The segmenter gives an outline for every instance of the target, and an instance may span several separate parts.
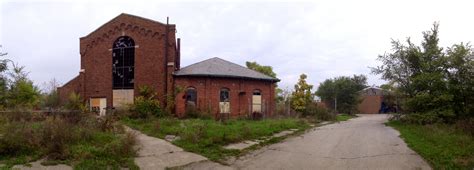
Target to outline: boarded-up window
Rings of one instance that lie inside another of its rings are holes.
[[[262,105],[261,92],[260,90],[256,90],[253,92],[252,99],[252,112],[256,112],[261,113],[262,111]]]
[[[220,113],[230,113],[230,95],[229,90],[230,89],[224,88],[220,90],[220,101],[219,103]]]

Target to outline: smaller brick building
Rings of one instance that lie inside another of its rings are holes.
[[[224,113],[229,114],[234,117],[249,114],[255,112],[263,113],[263,116],[272,114],[275,106],[274,102],[275,90],[275,83],[279,80],[255,71],[244,67],[219,58],[213,58],[190,65],[179,70],[174,74],[175,85],[185,89],[177,95],[175,103],[176,113],[181,116],[189,109],[197,109],[201,111],[210,113],[216,116],[220,113]]]
[[[106,108],[117,108],[132,103],[137,95],[140,87],[148,86],[157,93],[156,98],[160,101],[162,108],[174,108],[175,113],[179,116],[184,116],[187,110],[192,109],[213,114],[217,117],[222,114],[233,116],[246,115],[257,111],[265,115],[272,114],[275,105],[274,100],[275,83],[279,80],[230,62],[217,58],[207,60],[182,68],[180,66],[180,39],[176,39],[176,26],[167,22],[166,24],[152,20],[128,14],[121,14],[80,39],[80,45],[81,65],[79,75],[58,89],[59,96],[62,103],[66,102],[71,93],[78,93],[91,110],[97,111],[101,115],[105,114]],[[169,96],[176,96],[174,103],[169,101]],[[174,94],[177,89],[184,89],[180,94]]]
[[[376,114],[381,112],[384,100],[384,96],[387,92],[382,89],[374,87],[369,87],[360,91],[362,101],[358,106],[358,111],[363,114]]]

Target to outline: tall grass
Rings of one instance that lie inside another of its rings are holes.
[[[90,162],[97,163],[97,166],[104,165],[112,167],[128,166],[135,153],[133,146],[135,142],[135,138],[133,135],[126,133],[118,122],[112,117],[97,118],[89,114],[73,112],[66,112],[47,115],[41,114],[37,115],[26,112],[12,112],[3,114],[0,119],[5,124],[0,124],[0,151],[0,162],[10,167],[15,164],[20,164],[35,160],[44,157],[47,159],[48,164],[55,163],[66,163],[74,166],[81,165],[85,162]]]

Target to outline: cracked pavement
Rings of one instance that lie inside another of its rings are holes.
[[[146,135],[138,131],[129,128],[125,128],[129,131],[135,134],[137,138],[138,155],[135,159],[135,163],[142,169],[148,169],[153,170],[185,165],[194,162],[204,161],[208,159],[197,154],[184,151],[183,149],[176,146],[164,140]]]
[[[231,166],[237,169],[431,169],[429,165],[416,153],[408,147],[404,141],[399,137],[399,132],[390,127],[385,126],[383,123],[387,121],[389,115],[381,114],[372,114],[370,115],[359,115],[359,117],[346,121],[323,126],[313,129],[309,132],[298,137],[290,138],[280,143],[269,146],[237,160]]]
[[[374,114],[370,115],[359,115],[359,117],[343,122],[331,124],[315,128],[300,136],[287,139],[280,143],[268,146],[253,152],[230,163],[231,167],[218,166],[214,163],[204,161],[200,164],[192,164],[184,169],[219,169],[223,168],[242,169],[404,169],[431,169],[429,165],[416,153],[408,147],[404,141],[399,137],[399,132],[390,127],[385,126],[383,123],[387,121],[389,115],[379,114]]]

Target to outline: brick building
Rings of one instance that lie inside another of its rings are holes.
[[[361,96],[362,100],[360,104],[359,102],[358,109],[358,111],[363,114],[374,114],[381,113],[383,109],[384,105],[384,97],[389,92],[387,92],[380,88],[374,87],[368,87],[360,91]]]
[[[260,112],[264,114],[272,114],[274,106],[274,95],[275,83],[279,80],[219,58],[213,58],[180,69],[180,39],[175,37],[176,26],[172,24],[166,24],[140,17],[127,14],[121,14],[103,25],[85,37],[80,38],[80,44],[81,66],[79,75],[58,89],[61,102],[65,103],[71,93],[77,93],[81,95],[90,108],[104,114],[106,108],[120,107],[133,102],[138,93],[139,87],[146,86],[151,87],[157,94],[157,98],[164,109],[170,103],[175,109],[175,113],[179,116],[183,116],[187,109],[191,108],[217,115],[224,113],[234,116],[244,115],[254,112]],[[175,102],[168,102],[167,97],[175,95]],[[173,94],[176,89],[183,89],[178,95]]]

